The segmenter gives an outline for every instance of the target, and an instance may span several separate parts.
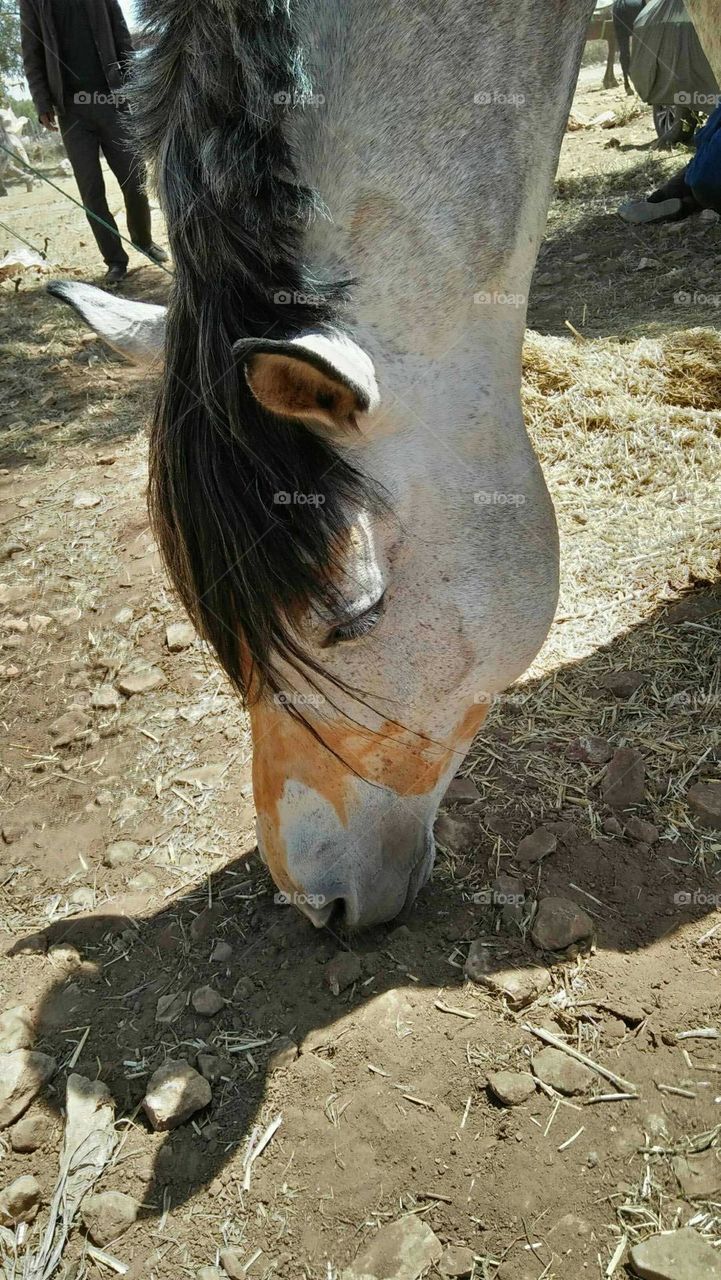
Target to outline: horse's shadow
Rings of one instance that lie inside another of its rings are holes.
[[[464,944],[480,935],[488,938],[498,967],[548,961],[517,928],[500,934],[494,909],[477,896],[499,868],[513,871],[517,838],[529,830],[529,805],[537,821],[564,818],[536,795],[530,768],[524,809],[510,788],[490,787],[497,800],[459,808],[457,816],[477,833],[458,854],[442,851],[434,881],[422,893],[408,920],[350,937],[314,929],[298,912],[276,906],[268,874],[256,856],[248,854],[145,918],[122,913],[69,918],[15,944],[17,963],[34,965],[33,950],[50,953],[58,974],[37,1015],[37,1047],[54,1054],[62,1067],[105,1080],[121,1113],[145,1122],[139,1107],[149,1075],[169,1057],[195,1062],[199,1052],[220,1056],[211,1106],[172,1132],[152,1136],[153,1157],[142,1166],[146,1205],[163,1206],[163,1188],[172,1182],[174,1205],[213,1181],[254,1126],[269,1120],[267,1088],[279,1037],[290,1036],[307,1056],[329,1060],[340,1017],[362,1010],[374,996],[407,985],[447,990],[462,985]],[[538,893],[572,895],[579,904],[605,904],[597,914],[598,946],[627,953],[648,947],[682,924],[706,917],[721,901],[709,878],[714,868],[686,841],[653,847],[579,825],[574,837],[540,865],[520,871],[530,900]],[[603,670],[633,666],[651,643],[669,646],[712,686],[714,659],[708,633],[717,627],[721,595],[705,590],[689,595],[674,626],[663,629],[663,611],[596,653],[555,673],[553,685],[538,680],[520,688],[488,730],[499,766],[485,777],[502,786],[512,766],[513,716],[523,717],[526,743],[529,704],[540,688],[573,718],[579,689],[596,689]],[[583,732],[631,742],[639,726],[672,721],[681,731],[685,717],[708,714],[708,706],[668,701],[663,680],[683,678],[683,667],[660,663],[644,705],[641,693],[625,705],[602,695],[595,718],[585,701],[578,722]],[[637,814],[663,825],[679,804],[652,767],[649,773],[649,802]],[[228,1002],[214,1018],[197,1015],[190,997],[208,983]],[[339,953],[354,956],[355,980],[334,994],[327,966]],[[537,747],[549,764],[566,759],[564,740],[540,733]],[[596,799],[599,770],[573,765]],[[78,1056],[72,1052],[86,1026],[90,1029]],[[292,1098],[294,1065],[284,1089]],[[458,991],[444,997],[451,1003],[465,999]],[[689,698],[705,696],[703,683]],[[169,1012],[167,996],[179,996]]]

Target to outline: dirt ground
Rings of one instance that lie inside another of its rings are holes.
[[[273,903],[273,887],[255,852],[248,725],[200,642],[170,653],[165,629],[183,617],[164,580],[145,516],[145,429],[154,388],[147,378],[128,370],[44,292],[41,272],[0,284],[3,317],[0,636],[3,745],[0,808],[0,1008],[29,1007],[37,1048],[55,1056],[59,1069],[30,1114],[52,1119],[36,1152],[19,1153],[0,1129],[0,1189],[22,1174],[35,1174],[48,1204],[57,1181],[66,1077],[72,1069],[109,1086],[125,1140],[95,1189],[126,1191],[142,1205],[136,1222],[108,1249],[129,1277],[190,1278],[234,1244],[251,1280],[334,1280],[379,1228],[409,1211],[427,1221],[442,1243],[471,1248],[475,1280],[561,1280],[629,1274],[624,1244],[687,1221],[721,1245],[720,838],[687,803],[692,785],[721,778],[717,481],[721,433],[717,221],[631,231],[613,213],[621,199],[643,191],[685,160],[653,149],[650,113],[619,91],[596,91],[599,68],[585,68],[574,109],[587,118],[615,109],[621,124],[568,132],[530,307],[525,403],[559,514],[565,566],[561,607],[549,641],[527,678],[497,704],[460,773],[477,785],[479,797],[445,803],[435,876],[407,921],[351,938],[315,931],[296,913]],[[96,251],[82,213],[51,188],[12,186],[0,219],[50,257],[53,274],[97,280]],[[548,1085],[519,1107],[500,1106],[486,1088],[490,1070],[525,1070],[542,1043],[527,1026],[551,1031],[633,1086],[624,1090],[597,1075],[590,1093],[564,1098]],[[195,1059],[214,1053],[212,1104],[172,1133],[153,1133],[139,1106],[150,1075],[169,1058]],[[602,763],[583,752],[588,735],[638,751],[645,762],[645,798],[628,825],[605,804]],[[534,900],[550,894],[573,900],[593,920],[594,943],[561,957],[538,949],[529,933]],[[540,969],[551,981],[520,1011],[498,992],[464,980],[463,961],[475,940],[491,971]],[[84,1231],[74,1228],[59,1275],[105,1277],[114,1270],[87,1252]],[[169,278],[134,255],[126,293],[161,301]],[[522,881],[523,907],[515,916],[489,905],[489,888],[500,871]],[[536,864],[519,860],[519,839],[553,823],[557,850]],[[243,1160],[249,1133],[283,1117],[243,1190]],[[190,997],[208,983],[224,998],[216,1016],[199,1016]],[[138,670],[154,675],[149,691],[123,697],[115,684]],[[353,982],[335,994],[326,965],[348,954]],[[684,1176],[678,1157],[702,1150],[706,1185]],[[635,691],[614,694],[603,680],[612,671],[638,672]],[[301,1048],[273,1065],[282,1036]],[[594,1096],[621,1092],[637,1097],[593,1102]],[[0,228],[0,253],[13,242]]]

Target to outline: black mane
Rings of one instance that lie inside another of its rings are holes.
[[[315,213],[315,195],[301,183],[286,135],[288,103],[297,103],[309,90],[289,3],[273,0],[144,0],[143,21],[151,47],[138,57],[135,129],[154,173],[177,272],[169,307],[163,383],[155,414],[150,445],[150,510],[156,536],[172,581],[197,629],[211,644],[230,679],[243,696],[267,686],[278,690],[277,659],[309,664],[292,626],[295,611],[310,604],[334,605],[332,580],[348,524],[347,508],[369,500],[362,477],[329,442],[299,424],[268,415],[255,400],[233,354],[233,343],[244,337],[290,338],[302,331],[338,326],[347,300],[348,282],[312,279],[302,260],[302,228]],[[278,503],[277,493],[318,495],[313,503]]]

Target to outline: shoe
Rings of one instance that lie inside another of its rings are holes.
[[[104,282],[108,285],[112,285],[120,283],[127,275],[127,265],[115,264],[109,267],[104,278]]]
[[[136,245],[137,250],[151,259],[155,263],[160,265],[165,263],[169,260],[169,256],[166,251],[156,244],[152,242],[146,247]]]
[[[643,200],[624,204],[618,210],[619,216],[628,223],[634,225],[640,225],[678,219],[683,209],[683,201],[675,196],[666,200],[656,201]]]

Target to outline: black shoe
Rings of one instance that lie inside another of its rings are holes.
[[[104,278],[104,282],[109,285],[119,284],[127,275],[127,265],[115,264],[109,267]]]
[[[166,251],[156,244],[152,242],[146,247],[136,245],[137,250],[151,259],[155,263],[160,265],[165,263],[169,260],[169,256]]]

